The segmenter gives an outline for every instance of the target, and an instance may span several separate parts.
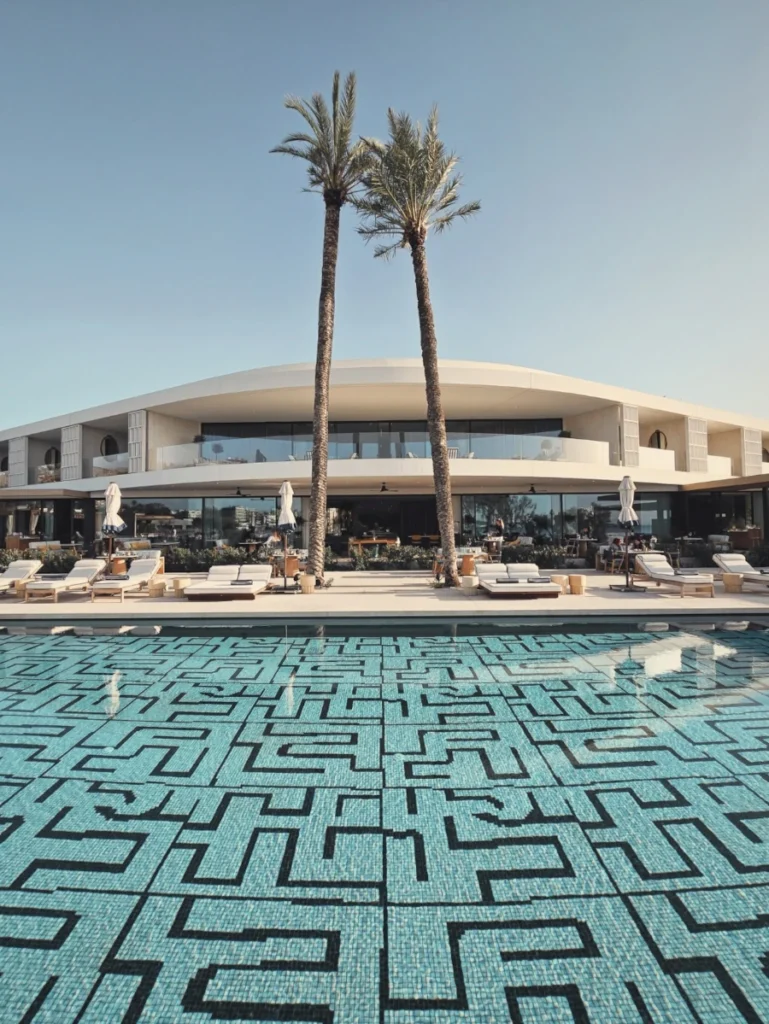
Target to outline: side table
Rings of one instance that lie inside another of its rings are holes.
[[[175,577],[173,581],[174,596],[180,598],[184,596],[184,593],[187,587],[191,585],[192,580],[188,577]]]
[[[723,575],[723,582],[726,593],[738,593],[742,592],[744,578],[742,574],[736,573],[725,573]]]

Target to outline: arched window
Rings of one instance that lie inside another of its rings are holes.
[[[100,446],[100,452],[102,456],[111,456],[119,454],[119,447],[117,441],[113,436],[108,434],[103,437]]]
[[[61,461],[61,455],[59,449],[55,447],[50,447],[45,453],[44,458],[44,462],[46,466],[60,467]]]
[[[661,430],[655,430],[651,435],[648,442],[648,447],[656,449],[667,449],[668,443],[666,435]]]
[[[769,449],[765,448],[762,448],[762,461],[765,462],[769,462]]]
[[[8,472],[8,456],[3,456],[0,460],[0,472]]]

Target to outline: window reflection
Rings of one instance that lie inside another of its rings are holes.
[[[278,505],[277,499],[273,497],[222,497],[205,499],[204,516],[204,527],[206,543],[210,546],[218,541],[230,546],[236,546],[251,540],[265,539],[277,525]]]

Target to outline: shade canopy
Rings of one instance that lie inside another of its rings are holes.
[[[279,528],[285,531],[293,530],[296,526],[296,522],[292,507],[294,494],[292,486],[289,481],[284,481],[279,491],[280,501],[281,501],[278,522]]]
[[[105,491],[105,514],[102,526],[102,533],[107,534],[116,534],[121,532],[126,528],[126,524],[118,514],[122,501],[122,497],[120,489],[117,484],[113,481],[107,487]]]
[[[627,526],[639,523],[638,517],[633,508],[634,496],[636,489],[630,476],[625,476],[622,481],[618,489],[619,493],[621,506],[618,518],[619,524]]]

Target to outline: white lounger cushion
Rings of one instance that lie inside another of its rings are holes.
[[[98,592],[100,590],[126,590],[143,586],[158,573],[160,565],[159,560],[155,558],[146,558],[142,557],[134,560],[127,571],[127,579],[100,580],[93,584],[93,589]]]
[[[717,553],[713,555],[715,564],[725,572],[743,575],[743,582],[754,583],[769,586],[769,568],[752,567],[744,555],[735,553]]]
[[[31,559],[18,560],[10,564],[0,576],[0,592],[15,589],[16,582],[30,579],[42,566],[42,561]]]
[[[482,563],[476,567],[480,588],[491,594],[503,594],[512,596],[561,595],[561,585],[551,582],[547,576],[542,576],[536,563],[511,563],[507,565],[496,563]],[[542,579],[544,582],[529,582],[534,578]],[[505,576],[509,582],[504,581]]]
[[[105,567],[104,559],[83,559],[76,562],[66,577],[60,579],[42,580],[35,580],[27,584],[27,592],[44,591],[64,591],[70,589],[83,589],[94,580]]]
[[[250,596],[266,590],[272,573],[272,567],[268,565],[248,565],[242,566],[233,565],[212,567],[205,581],[193,584],[185,589],[185,597],[224,596],[236,598],[240,596]],[[239,583],[232,585],[234,580],[249,580],[250,586]]]
[[[652,552],[635,552],[636,562],[651,579],[657,579],[677,585],[693,584],[713,584],[713,574],[700,573],[699,571],[685,572],[675,570],[667,560],[664,554]]]

